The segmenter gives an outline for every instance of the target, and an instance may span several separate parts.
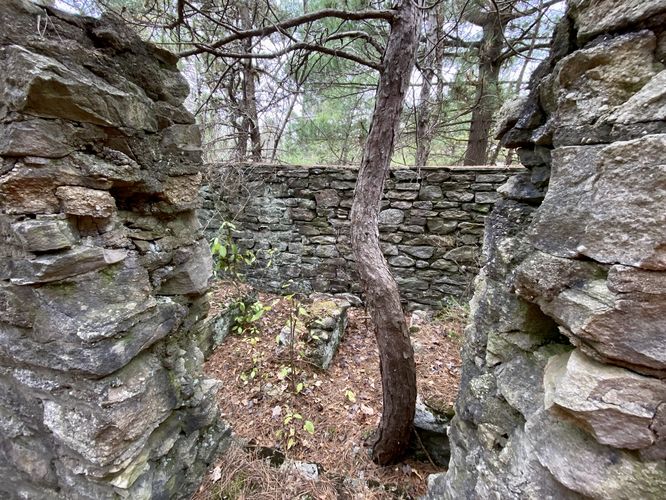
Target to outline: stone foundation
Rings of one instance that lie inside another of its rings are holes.
[[[5,0],[0,6],[0,207],[0,491],[2,498],[94,499],[188,498],[229,431],[217,418],[216,382],[202,378],[203,357],[195,335],[208,309],[206,295],[211,269],[210,253],[195,215],[200,169],[199,133],[192,117],[182,105],[189,87],[176,68],[175,56],[143,42],[112,18],[83,18],[43,9],[23,0]]]
[[[241,247],[257,253],[258,261],[245,271],[248,281],[260,290],[281,292],[285,283],[303,292],[359,292],[350,244],[349,215],[358,168],[352,167],[323,167],[238,165],[234,166],[211,166],[208,184],[204,187],[205,207],[200,216],[210,238],[215,237],[222,221],[232,221],[237,227],[234,236]],[[495,190],[510,177],[525,170],[521,167],[428,167],[392,169],[386,183],[379,228],[384,254],[397,281],[403,298],[415,307],[439,306],[446,296],[470,296],[474,276],[478,273],[484,220],[499,196]],[[544,193],[537,190],[532,195],[535,201],[542,199]]]

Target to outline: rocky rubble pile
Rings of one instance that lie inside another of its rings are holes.
[[[92,19],[72,16],[22,0],[8,0],[0,5],[0,220],[0,475],[0,495],[4,498],[187,498],[228,431],[218,420],[215,400],[216,382],[202,378],[202,355],[195,335],[208,309],[206,293],[212,260],[196,216],[201,156],[198,128],[183,106],[189,87],[176,68],[175,56],[143,42],[113,18]]]
[[[515,177],[500,190],[505,198],[497,204],[486,225],[484,251],[487,263],[477,280],[472,307],[472,322],[466,331],[461,391],[450,433],[452,458],[449,473],[431,478],[429,498],[501,498],[505,499],[582,498],[662,498],[666,489],[666,173],[666,2],[659,0],[573,0],[555,35],[552,57],[533,74],[531,94],[517,113],[507,113],[502,129],[504,145],[515,148],[529,172]],[[528,193],[548,187],[541,204]]]

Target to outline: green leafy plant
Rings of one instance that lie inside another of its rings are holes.
[[[243,334],[252,336],[252,339],[256,337],[255,344],[258,340],[257,334],[259,333],[257,325],[258,321],[262,318],[267,311],[271,310],[272,307],[264,304],[260,301],[256,301],[248,305],[245,301],[241,300],[234,304],[239,313],[234,318],[234,324],[231,331],[242,336]]]
[[[233,223],[227,221],[223,221],[220,228],[218,237],[214,238],[211,244],[211,250],[215,263],[215,274],[221,273],[235,280],[241,280],[243,276],[242,272],[244,268],[254,263],[256,259],[255,253],[249,250],[242,251],[232,237],[236,227]]]
[[[290,293],[284,296],[290,305],[289,310],[289,316],[286,325],[289,331],[286,341],[288,352],[287,369],[289,378],[293,392],[297,394],[301,393],[306,386],[305,381],[298,381],[297,378],[302,371],[297,368],[297,361],[303,357],[303,349],[309,338],[302,338],[309,335],[308,330],[304,325],[306,320],[309,316],[309,312],[301,303],[296,293]],[[291,281],[282,286],[287,289],[292,283]]]
[[[282,428],[276,432],[276,438],[284,441],[284,446],[286,450],[289,450],[298,444],[303,442],[301,437],[301,431],[304,431],[311,435],[315,434],[315,427],[312,421],[304,418],[301,414],[291,410],[290,408],[287,408],[282,423]]]
[[[356,401],[356,395],[354,391],[350,389],[346,389],[344,394],[346,399],[350,402],[353,403],[357,402]]]

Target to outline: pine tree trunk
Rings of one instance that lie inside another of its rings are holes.
[[[405,453],[411,435],[416,399],[416,378],[413,352],[396,282],[379,247],[378,228],[378,217],[385,179],[388,173],[404,100],[414,62],[417,45],[417,33],[420,11],[411,0],[400,0],[395,7],[396,16],[392,23],[388,44],[384,55],[371,126],[365,145],[351,213],[351,227],[352,247],[361,283],[378,344],[383,391],[383,412],[377,439],[373,448],[373,460],[379,464],[384,465],[398,461]]]
[[[253,161],[261,161],[262,155],[262,148],[257,107],[255,79],[256,75],[252,59],[247,59],[242,63],[243,67],[243,97],[244,131],[247,137],[249,137],[251,145],[251,155]],[[239,12],[243,29],[252,29],[252,21],[249,6],[245,3],[241,2],[239,5]],[[253,40],[251,37],[242,41],[245,53],[251,53],[253,50]]]
[[[489,138],[493,122],[494,115],[499,105],[499,80],[500,64],[499,60],[503,43],[502,33],[503,25],[497,17],[491,17],[489,23],[483,26],[483,35],[479,52],[479,77],[466,150],[464,160],[464,165],[486,165],[488,157]]]

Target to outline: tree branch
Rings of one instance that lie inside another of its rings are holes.
[[[196,53],[206,52],[219,57],[241,59],[273,59],[297,50],[306,50],[314,52],[318,52],[329,55],[352,61],[378,71],[382,69],[381,65],[341,50],[333,49],[320,45],[305,43],[296,43],[278,51],[269,53],[241,53],[221,51],[211,47],[200,45],[196,45],[198,52]]]
[[[332,17],[344,20],[368,20],[372,19],[383,20],[393,22],[395,15],[393,10],[367,10],[354,12],[336,9],[324,9],[306,14],[282,22],[260,28],[241,31],[227,36],[210,45],[208,49],[204,49],[202,45],[196,48],[179,53],[179,57],[186,57],[198,54],[204,52],[210,52],[210,49],[216,49],[235,41],[252,37],[264,37],[276,32],[306,24],[320,19]]]
[[[365,40],[377,50],[379,54],[382,54],[385,48],[379,43],[371,36],[367,33],[363,31],[345,31],[347,32],[342,32],[331,35],[324,40],[324,42],[346,38],[356,39],[360,38]]]
[[[176,6],[177,14],[177,18],[170,24],[163,27],[166,29],[173,29],[184,23],[184,16],[185,0],[178,0]]]

